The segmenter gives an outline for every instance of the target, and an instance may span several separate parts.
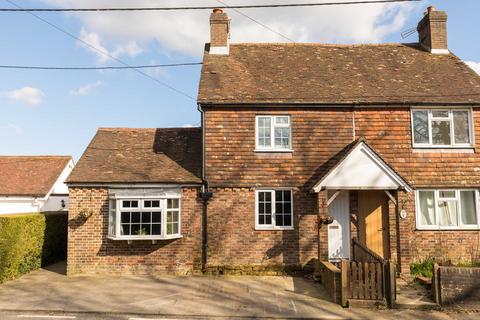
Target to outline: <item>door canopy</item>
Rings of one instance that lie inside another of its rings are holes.
[[[398,190],[402,189],[408,192],[412,191],[412,187],[399,175],[362,139],[357,142],[337,164],[326,173],[315,185],[313,189],[316,193],[325,189],[338,190],[346,189],[351,190]]]

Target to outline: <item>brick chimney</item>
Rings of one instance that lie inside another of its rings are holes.
[[[442,11],[437,11],[433,5],[427,8],[424,16],[417,26],[417,30],[419,35],[419,42],[424,49],[434,54],[448,54],[447,35],[447,16],[446,12]]]
[[[211,36],[209,53],[219,55],[229,55],[229,29],[230,25],[228,15],[221,10],[223,9],[217,8],[213,10],[210,16],[210,38]]]

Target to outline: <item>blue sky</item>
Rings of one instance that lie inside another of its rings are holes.
[[[70,154],[77,160],[99,127],[161,127],[198,125],[200,120],[195,101],[172,91],[154,81],[131,70],[114,71],[39,71],[0,69],[0,154]],[[410,4],[324,7],[312,9],[257,9],[243,11],[295,41],[338,43],[413,42],[418,39],[416,34],[402,41],[400,31],[415,27],[425,8],[432,4],[449,14],[448,31],[450,50],[464,60],[480,63],[480,41],[475,41],[475,30],[480,30],[480,22],[476,15],[480,8],[480,1],[474,0],[426,1]],[[86,14],[40,13],[41,17],[128,64],[200,62],[203,44],[208,41],[208,11],[199,12],[155,13],[94,13]],[[0,64],[68,66],[92,66],[119,65],[116,61],[94,51],[26,13],[0,13]],[[149,75],[195,97],[198,85],[200,66],[150,70]],[[287,41],[234,12],[229,12],[232,19],[232,42]],[[12,0],[25,7],[98,6],[131,6],[134,1],[118,0],[59,0],[27,1]],[[136,6],[200,4],[215,5],[215,0],[171,1],[137,0]],[[253,3],[248,0],[230,0],[228,4]],[[7,1],[0,0],[0,7],[12,7]],[[266,0],[261,3],[272,3],[272,0]]]

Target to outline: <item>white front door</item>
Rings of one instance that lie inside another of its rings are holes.
[[[349,200],[349,191],[342,191],[329,206],[328,209],[329,214],[334,220],[332,224],[328,225],[328,240],[329,260],[350,259],[350,223]]]

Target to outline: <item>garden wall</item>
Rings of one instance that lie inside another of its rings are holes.
[[[443,306],[455,304],[480,306],[480,268],[454,267],[446,267],[435,265],[433,274],[432,285],[433,294],[436,302]]]

